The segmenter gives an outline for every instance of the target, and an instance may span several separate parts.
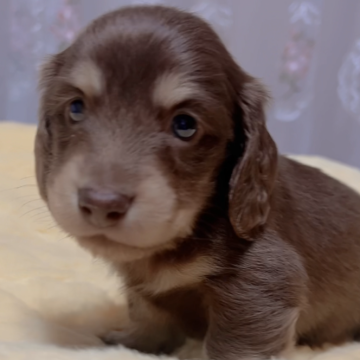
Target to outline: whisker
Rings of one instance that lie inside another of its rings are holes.
[[[22,181],[26,179],[32,178],[36,178],[35,177],[34,175],[31,176],[25,177],[18,180]]]
[[[24,184],[26,185],[22,185],[15,188],[13,189],[19,189],[27,187],[35,187],[38,185],[36,184]]]
[[[43,206],[36,208],[28,211],[25,213],[19,216],[23,217],[32,212],[35,211],[42,209],[46,208],[44,207],[46,206]]]
[[[23,185],[13,188],[9,188],[0,190],[0,193],[3,193],[4,192],[17,190],[28,187],[35,187],[38,185],[34,184],[25,184],[27,185]]]
[[[58,241],[62,241],[68,238],[70,238],[70,235],[66,234],[68,235],[66,235],[63,237],[59,239],[58,240]]]
[[[30,197],[35,197],[40,200],[42,200],[35,194],[27,194],[29,195],[24,195],[14,198],[15,200],[19,200],[24,199]]]
[[[48,214],[48,210],[44,210],[46,211],[43,211],[39,213],[33,215],[31,219],[33,221],[40,221],[42,219],[49,218],[50,220],[50,214]],[[43,215],[47,214],[46,215],[46,216]],[[40,219],[39,217],[40,215]]]
[[[27,202],[22,205],[21,206],[17,211],[23,210],[22,209],[22,208],[29,204],[34,202],[37,201],[41,201],[41,199],[37,198],[38,199],[34,199]]]
[[[58,228],[61,232],[61,230],[58,226],[57,224],[52,224],[51,226],[46,228],[45,230],[48,231],[52,230],[56,228]]]

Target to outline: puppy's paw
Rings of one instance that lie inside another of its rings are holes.
[[[184,342],[182,338],[170,336],[168,334],[151,331],[147,332],[141,332],[128,329],[112,331],[100,337],[104,343],[111,346],[122,345],[128,348],[145,353],[156,354],[170,354]]]
[[[100,336],[101,340],[107,345],[113,346],[118,345],[123,345],[127,347],[130,347],[127,345],[135,341],[131,340],[131,336],[129,332],[125,330],[114,330],[104,335]]]

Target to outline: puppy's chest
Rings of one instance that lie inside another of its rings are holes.
[[[172,315],[173,318],[185,332],[189,337],[201,340],[205,335],[207,327],[207,309],[205,293],[202,283],[206,276],[212,273],[214,269],[210,258],[203,256],[187,262],[177,262],[173,261],[155,264],[150,261],[141,261],[126,267],[124,270],[125,279],[127,287],[139,294],[154,306]]]
[[[186,288],[181,288],[158,295],[148,296],[146,299],[156,307],[170,314],[177,323],[184,331],[188,337],[202,340],[205,336],[208,325],[208,299],[203,287],[200,283],[199,285]]]
[[[182,262],[174,261],[169,261],[157,262],[152,259],[141,260],[126,266],[121,270],[125,276],[126,285],[130,288],[145,295],[154,296],[171,292],[178,289],[194,287],[199,284],[209,275],[214,271],[214,267],[211,258],[204,256],[200,256],[191,260]]]

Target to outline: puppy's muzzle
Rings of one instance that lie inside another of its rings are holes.
[[[87,188],[83,188],[78,190],[78,206],[82,215],[90,224],[99,228],[103,228],[115,226],[120,222],[130,207],[133,199],[133,197],[114,191],[103,189]]]

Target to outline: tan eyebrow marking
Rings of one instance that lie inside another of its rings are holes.
[[[70,73],[70,81],[72,85],[73,85],[85,93],[88,97],[100,95],[104,88],[104,79],[102,74],[99,68],[90,60],[85,60],[87,61],[82,61],[75,65],[73,69]]]
[[[190,99],[200,93],[201,93],[201,89],[197,85],[184,75],[179,73],[165,73],[156,80],[153,92],[153,101],[155,105],[164,107],[165,108],[170,108],[175,105],[184,101]]]

